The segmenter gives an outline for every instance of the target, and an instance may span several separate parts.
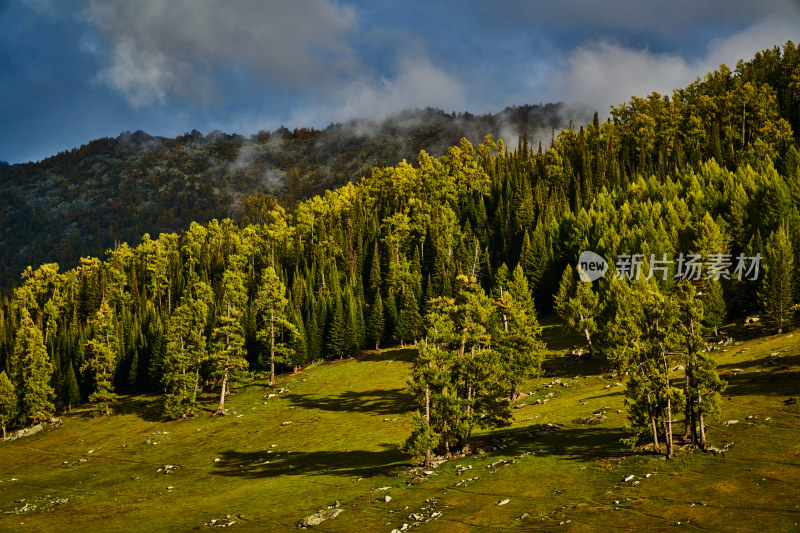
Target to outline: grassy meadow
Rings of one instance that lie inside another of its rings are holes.
[[[567,356],[563,350],[577,343],[551,324],[544,329],[550,349],[543,376],[530,381],[516,405],[513,425],[475,436],[476,455],[446,461],[426,473],[413,467],[398,448],[411,430],[412,400],[404,386],[414,351],[397,349],[367,352],[351,360],[312,365],[296,375],[282,376],[273,391],[260,380],[229,397],[227,417],[211,417],[217,398],[210,392],[203,395],[204,413],[190,421],[163,421],[157,396],[123,397],[110,419],[80,408],[62,417],[64,426],[0,445],[0,531],[188,531],[223,525],[239,531],[284,531],[296,528],[302,518],[337,504],[342,512],[314,528],[323,531],[384,531],[417,529],[424,531],[624,530],[760,531],[791,530],[800,522],[798,475],[800,471],[800,343],[793,333],[749,340],[717,352],[720,374],[728,382],[721,419],[709,423],[709,443],[726,452],[714,454],[680,449],[671,461],[644,451],[634,452],[619,444],[625,419],[622,380],[602,361],[588,361]],[[606,418],[601,424],[586,424],[581,420],[601,411]],[[676,412],[675,434],[682,431],[681,414]],[[675,370],[672,377],[682,382],[683,371]]]

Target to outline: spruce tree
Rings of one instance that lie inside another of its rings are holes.
[[[213,297],[213,292],[206,283],[195,280],[170,317],[167,325],[165,353],[162,364],[163,369],[162,380],[165,390],[164,413],[171,418],[186,418],[194,415],[201,363],[207,359],[207,340],[205,330],[208,318],[209,304]]]
[[[422,318],[419,312],[419,307],[413,291],[407,289],[403,296],[403,305],[398,318],[397,330],[401,343],[402,347],[406,341],[415,345],[421,331],[422,323]]]
[[[564,320],[567,326],[580,334],[584,336],[590,357],[594,358],[595,352],[591,337],[598,329],[596,319],[603,311],[597,294],[592,288],[592,283],[581,280],[576,280],[571,266],[569,265],[565,268],[558,291],[555,297],[555,308],[560,317]]]
[[[21,322],[17,333],[14,353],[19,365],[18,381],[14,388],[19,391],[18,396],[19,403],[18,412],[21,419],[35,423],[49,418],[54,413],[54,406],[52,402],[54,392],[50,384],[53,367],[44,345],[42,332],[33,322],[26,308],[22,308],[21,313]]]
[[[781,228],[771,234],[766,245],[766,249],[761,300],[765,315],[765,324],[779,333],[791,322],[793,298],[793,278],[794,260],[792,248],[787,229]]]
[[[214,375],[222,380],[218,405],[214,415],[225,415],[225,397],[230,394],[231,382],[241,380],[246,372],[248,365],[245,355],[245,332],[242,322],[247,298],[244,283],[244,276],[240,268],[243,264],[243,259],[231,261],[232,266],[224,272],[222,286],[222,299],[220,313],[217,326],[212,332],[212,343],[213,349],[208,358],[211,362]]]
[[[375,298],[371,307],[367,325],[367,340],[375,345],[375,349],[378,350],[384,335],[384,315],[383,302],[379,291],[375,293]]]
[[[725,301],[720,281],[713,279],[709,280],[705,290],[701,298],[704,310],[703,317],[703,324],[717,336],[719,328],[725,324],[727,314]]]
[[[76,406],[80,403],[81,398],[80,391],[75,372],[72,364],[67,362],[66,378],[63,385],[65,390],[63,395],[65,399],[67,411],[71,411]]]
[[[120,349],[114,322],[114,313],[107,301],[103,300],[92,322],[93,337],[87,344],[89,358],[81,368],[82,373],[88,369],[92,372],[96,388],[89,398],[92,403],[102,404],[105,415],[110,416],[109,406],[118,396],[114,393],[113,376],[119,356]]]
[[[4,370],[0,374],[0,425],[2,428],[3,441],[6,437],[6,427],[14,418],[16,414],[17,404],[17,397],[12,383]]]

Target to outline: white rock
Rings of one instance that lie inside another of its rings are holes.
[[[510,501],[510,499],[504,499],[497,503],[499,504],[496,505],[505,505],[509,503]]]
[[[633,480],[635,476],[633,475],[629,475],[624,478],[624,482],[627,482]]]

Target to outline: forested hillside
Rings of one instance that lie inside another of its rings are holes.
[[[392,165],[404,159],[413,160],[422,149],[437,157],[464,137],[477,144],[488,133],[515,139],[525,131],[550,138],[552,132],[568,126],[571,120],[582,123],[591,119],[591,111],[559,104],[508,108],[494,115],[448,114],[434,109],[410,110],[379,122],[363,120],[331,125],[324,130],[306,129],[263,131],[249,137],[215,131],[203,136],[198,130],[173,139],[151,136],[141,131],[121,133],[120,137],[99,139],[36,163],[0,167],[0,290],[19,282],[19,274],[27,267],[54,261],[72,269],[82,256],[100,256],[117,242],[136,242],[144,233],[181,232],[193,221],[229,218],[249,221],[248,196],[266,193],[274,194],[284,206],[292,206],[298,201],[370,174],[373,167]]]
[[[0,358],[14,402],[4,418],[23,424],[88,400],[107,412],[116,392],[163,391],[165,416],[177,418],[195,415],[197,392],[204,388],[218,392],[221,414],[228,389],[247,382],[250,371],[283,372],[315,360],[343,358],[369,346],[412,343],[428,338],[415,367],[412,387],[420,402],[420,415],[408,452],[417,455],[458,444],[468,451],[472,425],[503,425],[516,383],[537,372],[537,314],[556,309],[586,340],[591,350],[633,370],[628,385],[632,442],[670,437],[671,409],[687,404],[687,417],[714,413],[721,384],[710,359],[702,354],[703,339],[728,319],[761,312],[764,333],[792,327],[800,285],[795,265],[800,253],[800,157],[795,136],[800,116],[800,48],[789,42],[731,70],[724,66],[669,97],[653,94],[613,108],[611,118],[562,131],[550,146],[521,142],[512,148],[487,136],[478,147],[464,139],[437,158],[422,150],[414,162],[373,169],[371,176],[312,197],[288,211],[268,196],[255,199],[249,225],[226,220],[194,221],[185,230],[118,244],[104,258],[82,257],[79,267],[63,271],[54,262],[29,270],[1,311]],[[753,279],[700,277],[693,283],[677,283],[675,272],[647,281],[607,276],[593,283],[579,282],[571,270],[584,250],[592,250],[613,261],[622,254],[643,254],[645,274],[650,256],[696,254],[707,268],[713,255],[762,257],[761,274]],[[696,372],[681,396],[666,378],[670,346],[679,346]],[[179,193],[188,203],[204,195]]]

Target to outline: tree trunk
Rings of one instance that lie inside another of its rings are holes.
[[[666,457],[669,458],[673,456],[672,428],[671,411],[671,400],[668,396],[667,400],[667,404],[665,416],[663,423],[664,423],[665,434],[666,452]]]
[[[658,439],[657,430],[656,419],[654,409],[651,400],[650,392],[647,395],[648,412],[650,417],[651,422],[651,426],[653,437],[654,452],[660,452],[660,447]]]
[[[687,365],[685,379],[685,388],[686,404],[684,410],[684,425],[683,440],[687,440],[691,434],[691,427],[692,411],[691,406],[693,402],[689,401],[690,395],[689,364],[687,361]]]
[[[2,424],[3,441],[4,440],[6,439],[6,425],[4,424]]]
[[[275,331],[274,327],[275,317],[274,308],[273,308],[270,315],[271,327],[270,355],[270,387],[275,387]]]
[[[697,390],[697,394],[699,426],[699,433],[700,431],[699,440],[699,444],[704,451],[708,443],[707,442],[705,433],[704,422],[704,417],[702,412],[700,408],[700,404],[702,400],[700,393],[700,388],[698,383]]]
[[[589,350],[590,358],[595,358],[595,352],[591,341],[590,334],[587,328],[584,328],[584,332],[587,344]]]
[[[219,415],[223,415],[225,412],[225,407],[224,407],[227,385],[228,377],[227,364],[223,376],[222,388],[221,392],[217,410],[214,414],[214,416]]]

